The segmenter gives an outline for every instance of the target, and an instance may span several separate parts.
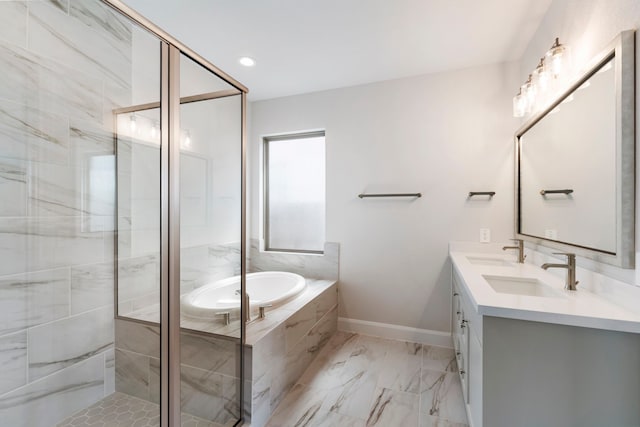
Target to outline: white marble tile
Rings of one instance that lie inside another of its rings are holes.
[[[35,327],[29,330],[29,381],[33,381],[104,352],[112,347],[114,340],[113,307],[106,307]]]
[[[182,411],[204,419],[225,423],[230,417],[224,406],[223,397],[223,390],[222,375],[213,372],[181,365],[181,407]]]
[[[0,147],[3,158],[38,162],[44,161],[65,166],[69,158],[69,144],[67,120],[64,116],[43,111],[32,106],[6,101],[0,101]],[[19,173],[25,176],[25,184],[28,172],[26,163],[15,163],[7,165],[18,169]],[[0,64],[7,61],[2,55],[13,55],[13,52],[5,49],[0,44]],[[3,94],[3,83],[0,81],[0,98]],[[10,72],[19,73],[24,70],[15,70]],[[10,73],[3,81],[11,78]],[[34,90],[40,89],[34,86]]]
[[[5,275],[77,265],[99,263],[103,261],[103,234],[101,230],[88,231],[90,222],[89,218],[71,217],[41,217],[37,218],[0,218],[0,257],[4,262],[0,264],[0,274]]]
[[[219,420],[223,420],[227,424],[240,418],[240,405],[239,401],[240,391],[240,378],[236,376],[232,376],[222,375],[223,392],[222,396],[223,402],[223,410],[222,417],[218,417]]]
[[[378,372],[365,369],[359,370],[349,370],[345,367],[342,373],[340,386],[329,390],[326,397],[328,410],[334,412],[351,417],[366,420],[369,415],[371,406],[374,399]]]
[[[0,200],[10,200],[12,203],[2,203],[0,206],[0,216],[8,217],[21,216],[25,216],[27,211],[27,191],[26,191],[28,179],[27,174],[27,163],[19,160],[0,157]]]
[[[257,381],[251,384],[251,410],[250,417],[252,426],[264,426],[272,414],[271,401],[271,372],[267,372]]]
[[[0,337],[0,372],[3,372],[0,376],[0,394],[13,390],[25,384],[27,380],[27,333],[24,331]]]
[[[421,385],[421,413],[428,416],[433,416],[445,419],[449,421],[461,423],[466,423],[467,419],[466,414],[460,381],[457,374],[426,370],[423,369]]]
[[[100,124],[95,122],[71,118],[69,121],[69,130],[70,162],[76,165],[85,165],[87,157],[92,156],[114,155],[115,151],[113,129],[104,124]],[[119,184],[118,191],[121,189]]]
[[[70,297],[71,307],[71,314],[76,314],[102,307],[114,305],[114,267],[112,262],[108,263],[97,264],[75,267],[71,267],[71,293]]]
[[[354,418],[339,414],[335,412],[319,412],[314,418],[313,427],[365,427],[365,421],[360,419]]]
[[[457,372],[457,367],[455,353],[453,349],[449,348],[425,345],[423,347],[423,369],[446,372]]]
[[[337,304],[331,311],[327,312],[323,318],[314,325],[307,335],[307,345],[310,350],[315,358],[322,348],[323,349],[337,330],[337,321],[338,315]]]
[[[316,308],[314,303],[310,302],[301,309],[297,311],[289,318],[285,320],[285,347],[287,351],[295,347],[301,339],[307,335],[316,322]]]
[[[382,387],[397,391],[415,393],[419,393],[420,389],[420,385],[422,358],[422,345],[420,344],[398,341],[389,343],[385,361],[379,379],[378,387]]]
[[[181,356],[181,363],[190,366],[230,376],[238,376],[239,370],[240,345],[238,340],[226,339],[213,336],[206,336],[199,334],[194,334],[182,331],[180,340]]]
[[[337,332],[329,341],[325,347],[319,353],[316,358],[303,374],[298,381],[303,384],[320,389],[327,389],[334,388],[340,385],[342,380],[342,372],[347,360],[355,347],[358,336],[351,333]]]
[[[377,388],[375,395],[374,402],[372,406],[366,422],[366,426],[379,426],[383,427],[390,426],[418,427],[419,415],[419,395],[412,393],[406,393],[385,388]]]
[[[15,141],[28,140],[41,143],[30,148],[43,160],[58,163],[59,159],[54,157],[55,151],[52,146],[44,144],[48,139],[52,143],[58,143],[57,133],[53,131],[59,128],[68,127],[67,117],[71,117],[99,122],[102,122],[102,81],[96,77],[78,72],[69,64],[56,62],[15,46],[0,44],[0,69],[3,69],[3,77],[0,81],[0,98],[18,103],[25,112],[20,113],[6,101],[2,103],[3,111],[7,112],[8,128],[15,128],[8,136],[23,135]],[[44,112],[54,113],[63,119],[56,126],[52,127]],[[35,160],[33,153],[27,157],[23,155],[16,158]],[[68,155],[65,151],[56,157]],[[33,116],[33,111],[39,111],[38,115]],[[14,126],[15,121],[23,126]],[[17,157],[4,153],[6,157]],[[27,111],[31,113],[24,120]],[[35,120],[40,121],[31,124]],[[49,139],[50,135],[55,139]]]
[[[104,395],[107,396],[115,392],[115,349],[108,349],[104,354],[104,367],[105,371],[104,380]]]
[[[160,402],[161,394],[161,362],[159,358],[150,357],[149,360],[149,396],[148,400],[157,404],[161,403]]]
[[[115,350],[115,383],[116,391],[125,393],[146,400],[150,400],[150,357],[117,348]]]
[[[325,402],[326,392],[320,392],[307,386],[296,384],[275,412],[266,427],[299,426],[309,426],[314,425],[315,420],[327,411],[322,409]]]
[[[145,256],[118,260],[118,296],[119,302],[124,302],[128,300],[152,294],[160,289],[159,255],[153,254]],[[158,303],[158,300],[149,300],[148,304]]]
[[[331,310],[338,304],[337,295],[337,282],[328,289],[321,294],[314,302],[316,309],[316,321],[319,321],[321,319]]]
[[[98,355],[53,374],[7,394],[0,396],[0,415],[3,425],[14,427],[50,427],[79,410],[91,405],[104,397],[104,360],[103,355]]]
[[[63,318],[69,315],[69,269],[57,269],[17,275],[0,277],[0,335]]]
[[[468,427],[468,424],[462,423],[452,422],[442,418],[422,415],[420,421],[420,427]]]
[[[250,244],[250,250],[248,264],[248,271],[252,272],[261,271],[288,271],[302,275],[307,278],[328,279],[337,280],[339,275],[339,243],[325,242],[324,255],[284,253],[260,251],[258,239],[251,239]]]
[[[131,44],[132,40],[132,24],[116,11],[105,4],[97,1],[75,0],[71,0],[69,6],[69,15],[89,27],[93,28],[96,32],[108,34],[110,38],[116,39],[120,41],[125,45]]]
[[[156,357],[160,357],[160,331],[159,326],[149,325],[123,319],[115,319],[115,342],[116,348],[148,356]]]
[[[0,34],[0,39],[4,42],[26,47],[27,33],[27,9],[25,1],[2,1],[0,4],[0,28],[2,28],[2,32]]]
[[[131,73],[132,53],[130,35],[130,30],[126,35],[124,18],[116,18],[123,23],[118,29],[111,25],[116,19],[114,14],[109,22],[104,22],[99,31],[88,28],[87,24],[93,24],[98,25],[95,14],[91,16],[96,10],[74,8],[75,16],[67,15],[47,2],[33,2],[29,8],[29,38],[28,43],[29,49],[38,54],[48,56],[55,51],[55,59],[70,65],[88,74],[97,74],[122,85],[131,85]]]

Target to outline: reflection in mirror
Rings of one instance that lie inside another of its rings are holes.
[[[531,119],[516,133],[517,153],[517,200],[516,233],[519,238],[625,268],[634,268],[635,150],[635,60],[634,31],[625,31],[593,62],[593,66],[545,110]]]
[[[606,141],[615,141],[615,83],[612,58],[573,93],[535,125],[520,137],[520,177],[521,198],[521,232],[528,235],[576,244],[582,246],[615,254],[616,243],[615,198],[616,146]]]

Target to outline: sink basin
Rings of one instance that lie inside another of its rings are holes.
[[[495,291],[499,293],[537,297],[558,298],[563,298],[564,296],[559,292],[535,278],[510,277],[504,276],[483,275],[483,277],[493,289]]]
[[[472,265],[500,266],[506,266],[510,267],[513,266],[513,263],[502,259],[496,258],[486,257],[468,256],[467,259]]]

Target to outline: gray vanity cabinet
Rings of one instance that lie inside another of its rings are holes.
[[[470,427],[640,427],[640,335],[636,334],[511,318],[479,315],[462,277],[454,266],[452,277],[452,334]]]

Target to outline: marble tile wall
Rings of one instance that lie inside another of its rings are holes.
[[[19,427],[49,426],[113,392],[115,388],[114,320],[113,223],[115,200],[112,192],[89,191],[90,160],[114,155],[112,108],[131,104],[132,26],[97,0],[59,0],[54,1],[0,1],[0,10],[0,201],[0,371],[0,418],[3,424]]]
[[[250,239],[249,255],[247,267],[247,272],[272,271],[284,271],[296,273],[308,278],[335,280],[339,279],[339,243],[325,242],[324,254],[320,255],[314,254],[285,253],[279,252],[269,252],[261,251],[260,246],[260,241],[257,239]]]
[[[181,403],[182,411],[197,417],[223,424],[239,418],[239,358],[240,350],[238,340],[183,330],[181,336]],[[115,390],[133,396],[155,403],[159,403],[160,393],[160,364],[159,353],[160,343],[159,326],[123,319],[116,319],[115,364]]]
[[[250,420],[252,427],[263,427],[284,397],[337,330],[337,285],[335,281],[331,286],[263,336],[245,351],[245,363],[247,367],[244,402],[245,417]]]

